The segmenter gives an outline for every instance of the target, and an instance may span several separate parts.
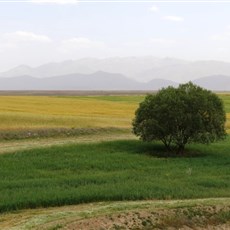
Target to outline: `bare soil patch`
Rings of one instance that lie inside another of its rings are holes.
[[[74,222],[66,225],[63,229],[73,230],[76,229],[105,230],[109,229],[113,230],[122,229],[141,229],[145,230],[156,229],[161,229],[176,230],[180,229],[187,230],[191,229],[204,230],[206,229],[211,230],[225,230],[230,229],[230,221],[222,217],[225,215],[229,215],[230,211],[230,207],[212,206],[205,207],[199,206],[198,207],[188,208],[166,209],[146,210],[139,210],[112,215],[108,215],[101,217],[96,217],[89,219]]]
[[[172,230],[189,230],[193,229],[200,230],[230,230],[230,198],[211,198],[207,199],[183,200],[160,201],[162,200],[144,201],[103,202],[87,204],[48,208],[24,210],[16,212],[0,214],[0,230],[8,229],[15,230],[26,230],[30,229],[37,230],[55,230],[59,229],[72,230],[117,230],[122,229],[139,230],[161,229]]]

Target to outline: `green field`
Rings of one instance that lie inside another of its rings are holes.
[[[177,199],[196,198],[219,197],[230,197],[230,159],[229,144],[230,140],[229,137],[226,141],[208,146],[191,146],[189,150],[190,154],[188,157],[179,158],[175,157],[168,157],[164,155],[164,151],[161,144],[148,144],[137,141],[113,141],[100,143],[82,144],[74,144],[66,146],[15,152],[14,154],[6,154],[0,156],[0,211],[3,212],[17,209],[65,205],[97,201],[114,200],[162,199]]]
[[[4,213],[29,208],[53,207],[102,201],[158,200],[168,200],[208,198],[225,198],[229,200],[230,194],[230,135],[224,141],[209,145],[189,145],[186,149],[186,153],[184,157],[169,156],[165,151],[161,143],[143,143],[137,140],[131,133],[131,123],[139,103],[145,98],[142,94],[135,96],[0,96],[0,154],[0,212]],[[230,94],[218,94],[223,100],[227,115],[226,129],[230,132]],[[4,225],[4,216],[0,216],[0,226]],[[230,220],[230,215],[228,211],[224,220]]]

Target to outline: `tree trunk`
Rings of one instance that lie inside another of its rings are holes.
[[[172,151],[171,146],[171,145],[166,142],[162,141],[168,151],[171,152]]]
[[[178,146],[177,153],[179,155],[184,155],[185,145],[182,145],[182,144]]]

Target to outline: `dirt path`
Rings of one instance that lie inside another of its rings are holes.
[[[57,145],[62,145],[74,143],[81,143],[98,142],[102,141],[119,140],[135,139],[135,136],[131,134],[114,134],[110,133],[112,134],[104,134],[96,135],[96,134],[77,136],[79,137],[51,138],[30,139],[25,140],[21,140],[1,141],[0,144],[0,154],[13,152],[23,150],[37,148],[47,147]]]
[[[164,201],[141,201],[119,202],[106,202],[67,206],[61,207],[42,209],[23,210],[8,214],[4,214],[0,215],[0,230],[20,230],[37,229],[52,230],[59,229],[86,230],[129,229],[167,229],[172,230],[180,229],[189,230],[193,229],[202,230],[206,229],[213,230],[230,230],[230,198],[213,198],[208,199],[186,200]]]

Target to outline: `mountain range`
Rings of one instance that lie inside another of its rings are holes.
[[[172,81],[159,79],[155,79],[147,83],[139,82],[128,78],[121,74],[108,73],[100,71],[91,74],[74,74],[43,78],[37,78],[26,75],[16,77],[6,78],[0,78],[0,90],[157,90],[160,88],[165,87],[170,85],[175,86],[179,84]]]
[[[58,63],[50,63],[33,68],[28,66],[22,65],[5,72],[0,73],[0,90],[157,90],[160,88],[170,86],[176,86],[180,83],[186,82],[190,80],[199,85],[208,89],[219,91],[230,91],[230,63],[215,61],[200,61],[192,62],[171,58],[137,57],[127,57],[125,58],[109,58],[103,59],[87,58],[74,61],[66,61]]]

